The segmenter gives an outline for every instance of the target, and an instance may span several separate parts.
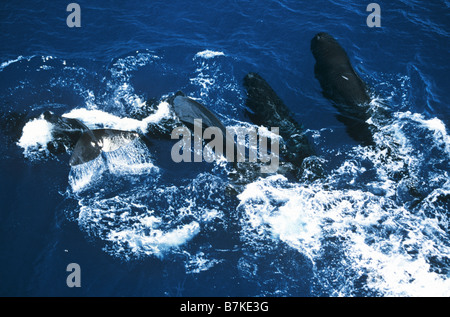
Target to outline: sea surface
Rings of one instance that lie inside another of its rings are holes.
[[[322,296],[450,296],[450,132],[450,2],[446,0],[420,1],[411,0],[379,1],[381,26],[370,28],[366,22],[368,1],[230,0],[79,1],[81,26],[70,28],[66,22],[68,1],[1,1],[0,8],[0,296]],[[227,127],[253,126],[246,113],[243,79],[248,72],[256,72],[266,79],[304,128],[324,166],[324,178],[297,180],[281,173],[251,180],[239,191],[230,190],[229,164],[219,160],[212,163],[174,163],[169,154],[175,141],[156,134],[174,116],[164,99],[180,90],[210,108]],[[332,34],[346,50],[355,69],[379,96],[371,105],[386,104],[393,118],[388,124],[378,126],[374,147],[364,147],[353,140],[336,116],[337,111],[324,96],[314,74],[314,61],[309,44],[315,34],[322,31]],[[69,167],[70,153],[52,155],[46,145],[52,141],[51,126],[38,116],[46,110],[83,121],[89,128],[110,128],[136,131],[148,135],[150,145],[137,141],[84,165]],[[68,287],[69,263],[79,264],[82,287]]]

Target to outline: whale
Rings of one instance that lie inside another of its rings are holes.
[[[270,153],[276,156],[275,163],[276,168],[262,173],[261,162],[249,161],[240,161],[236,159],[236,155],[240,149],[233,140],[230,145],[228,138],[224,139],[226,146],[234,146],[233,168],[228,171],[229,184],[227,189],[234,193],[239,193],[249,183],[259,178],[278,173],[300,179],[303,175],[303,170],[308,169],[308,178],[312,180],[323,175],[322,163],[315,155],[315,151],[306,135],[302,125],[295,120],[293,114],[263,77],[251,71],[242,80],[247,93],[245,114],[253,125],[258,126],[258,134],[262,126],[268,131],[277,128],[282,140],[279,153]],[[174,96],[167,99],[179,121],[191,130],[195,132],[195,125],[194,120],[202,119],[202,129],[216,127],[223,132],[223,136],[227,135],[226,127],[215,114],[204,105],[178,91]]]
[[[337,119],[346,126],[348,134],[355,140],[363,145],[374,145],[373,139],[374,127],[366,121],[371,117],[370,108],[370,103],[372,99],[367,85],[357,73],[352,65],[348,56],[344,49],[333,36],[324,32],[319,32],[311,39],[311,52],[315,59],[314,72],[316,78],[319,82],[324,96],[328,99],[332,101],[334,107],[338,110]]]
[[[235,168],[238,168],[239,157],[245,157],[245,151],[239,147],[237,145],[234,141],[234,137],[231,138],[224,124],[212,111],[202,104],[192,98],[185,95],[182,91],[178,91],[175,95],[167,99],[167,102],[171,105],[174,112],[178,119],[179,120],[192,131],[195,131],[196,122],[200,121],[202,125],[201,128],[203,132],[208,128],[218,128],[221,132],[223,145],[222,154],[227,153],[230,146],[232,149],[232,156],[226,158],[231,160]]]
[[[80,120],[73,118],[67,118],[56,114],[50,111],[46,111],[40,116],[52,125],[52,135],[55,141],[52,142],[47,146],[54,154],[61,143],[73,151],[69,160],[69,165],[74,166],[86,163],[95,159],[103,153],[114,151],[126,145],[139,137],[139,134],[135,132],[111,129],[90,129]]]
[[[337,41],[329,34],[322,32],[316,35],[311,41],[311,50],[316,61],[314,68],[315,77],[319,80],[324,96],[331,100],[338,111],[338,119],[346,125],[350,136],[365,144],[372,144],[372,128],[367,122],[370,117],[369,104],[371,100],[367,86],[355,71],[345,51]],[[247,94],[245,102],[245,114],[254,125],[266,127],[277,127],[283,141],[280,151],[280,156],[286,162],[285,166],[296,174],[297,179],[305,167],[319,166],[315,151],[305,132],[303,125],[296,121],[292,112],[285,104],[265,79],[257,73],[249,72],[243,79],[243,85]],[[91,130],[79,120],[60,116],[46,110],[41,116],[53,125],[52,133],[56,140],[51,146],[55,150],[73,149],[69,164],[74,166],[86,163],[95,159],[104,152],[113,151],[142,136],[135,132],[110,129],[99,129]],[[203,124],[202,129],[213,127],[219,128],[226,137],[226,130],[225,126],[212,111],[202,104],[194,99],[186,96],[180,91],[166,98],[179,122],[194,130],[194,121],[199,118]],[[58,148],[59,143],[65,145]]]
[[[411,175],[408,164],[399,154],[394,143],[374,143],[374,134],[380,131],[378,127],[389,125],[393,119],[392,113],[388,104],[362,80],[353,67],[345,50],[334,37],[327,33],[319,32],[311,39],[311,51],[315,59],[314,73],[321,86],[323,95],[330,100],[338,111],[337,119],[341,121],[346,126],[348,134],[355,140],[366,146],[370,146],[389,155],[389,160],[396,161],[402,168],[392,172],[388,177],[399,183],[397,194],[400,200],[410,201],[408,203],[418,204],[426,195],[415,177]],[[376,98],[376,106],[372,107],[372,101]]]
[[[246,113],[251,122],[257,126],[263,126],[268,130],[273,127],[279,128],[279,134],[283,140],[281,148],[281,156],[284,160],[277,171],[284,173],[289,172],[296,174],[300,171],[305,160],[315,155],[314,149],[306,136],[302,125],[295,120],[292,113],[267,82],[259,74],[251,72],[246,75],[243,81],[243,85],[247,91],[246,106]],[[99,157],[102,153],[114,151],[139,138],[144,139],[144,144],[147,138],[159,137],[159,134],[153,135],[151,129],[148,135],[142,135],[136,132],[111,129],[90,129],[81,120],[62,116],[47,110],[38,117],[51,124],[52,140],[47,144],[47,148],[54,154],[60,154],[64,152],[72,153],[69,162],[70,167],[87,163]],[[224,138],[224,145],[234,147],[232,160],[234,169],[233,173],[243,179],[253,179],[259,176],[264,176],[259,171],[262,164],[255,164],[245,161],[239,161],[238,157],[245,157],[243,150],[234,140],[230,142],[227,136],[228,131],[223,123],[216,114],[203,104],[179,91],[171,96],[163,98],[171,107],[175,116],[174,120],[171,124],[173,128],[180,122],[193,131],[195,128],[195,121],[200,119],[202,123],[202,130],[213,126],[221,131]]]
[[[75,146],[71,157],[69,161],[70,166],[75,166],[83,164],[93,160],[102,155],[100,154],[115,151],[141,137],[137,132],[119,130],[109,129],[95,129],[86,131],[80,137]]]
[[[305,134],[304,127],[293,118],[293,114],[264,78],[260,75],[251,71],[244,77],[243,84],[247,92],[246,105],[248,109],[246,112],[247,115],[254,124],[269,127],[278,127],[280,135],[284,141],[284,145],[281,151],[286,160],[297,166],[301,166],[305,158],[315,155],[315,151]]]
[[[39,115],[28,115],[25,113],[18,113],[12,112],[7,115],[0,118],[0,127],[3,133],[10,136],[10,141],[18,140],[23,132],[26,124],[35,120],[44,120],[48,123],[51,138],[45,146],[49,153],[56,155],[67,153],[71,154],[69,161],[69,166],[74,166],[86,163],[95,159],[103,153],[114,151],[126,145],[141,136],[136,132],[111,129],[91,129],[85,125],[82,121],[74,118],[70,118],[59,115],[47,110]],[[142,140],[146,143],[146,139]]]
[[[220,129],[225,136],[226,132],[226,129],[224,125],[217,117],[214,113],[202,104],[195,100],[191,98],[186,96],[182,91],[178,91],[175,95],[168,99],[168,102],[172,107],[179,120],[191,129],[194,129],[194,120],[198,119],[202,119],[202,129],[210,127],[215,127]]]
[[[72,149],[76,143],[85,131],[89,131],[86,125],[79,120],[70,118],[66,118],[62,116],[56,114],[51,111],[45,111],[40,117],[52,125],[51,132],[53,140],[47,144],[47,148],[51,153],[56,154],[60,154],[66,152],[67,149]]]
[[[69,165],[74,166],[86,163],[95,159],[103,153],[114,151],[138,138],[139,134],[135,132],[111,129],[90,129],[80,120],[72,118],[67,118],[55,114],[49,111],[45,111],[42,116],[46,121],[52,124],[52,135],[58,141],[53,143],[60,144],[62,140],[69,141],[73,148],[72,154],[69,160]]]

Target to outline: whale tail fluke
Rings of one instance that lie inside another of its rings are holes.
[[[88,130],[83,133],[76,144],[72,155],[69,162],[70,166],[74,166],[86,163],[95,159],[103,152],[112,152],[130,143],[139,137],[139,133],[127,131],[108,129],[97,129],[95,130]]]

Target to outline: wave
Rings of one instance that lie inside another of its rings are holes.
[[[21,55],[17,57],[17,58],[6,61],[1,63],[0,66],[0,71],[3,71],[3,69],[14,63],[18,62],[24,59],[28,59],[27,58]]]

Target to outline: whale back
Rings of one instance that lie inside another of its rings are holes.
[[[281,147],[281,153],[285,158],[296,166],[300,166],[305,158],[311,156],[315,155],[315,151],[306,136],[302,125],[293,118],[293,114],[263,77],[256,73],[248,73],[244,79],[244,86],[247,91],[246,105],[250,111],[247,111],[247,114],[254,124],[264,126],[267,128],[278,127],[280,136],[284,139],[285,147]]]
[[[316,61],[314,69],[315,75],[321,86],[323,95],[332,101],[334,106],[338,111],[337,119],[346,125],[347,131],[352,138],[367,145],[373,143],[371,127],[366,122],[370,117],[370,109],[369,104],[371,100],[369,95],[367,86],[354,69],[350,61],[346,52],[338,42],[329,34],[322,32],[316,35],[311,41],[311,51]]]
[[[226,132],[226,129],[222,122],[207,108],[203,105],[193,99],[180,94],[178,94],[173,100],[172,104],[175,112],[180,120],[189,127],[192,128],[194,127],[194,120],[201,119],[203,127],[216,127],[220,129],[225,136]]]

